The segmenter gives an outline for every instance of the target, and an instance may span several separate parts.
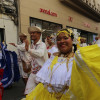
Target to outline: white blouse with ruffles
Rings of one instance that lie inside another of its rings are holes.
[[[52,54],[50,55],[53,55],[53,53],[58,52],[58,49],[55,44],[52,48],[48,49],[48,52]]]
[[[73,58],[71,58],[70,57],[69,62],[67,67],[67,59],[63,57],[58,57],[58,61],[53,67],[52,72],[50,68],[51,63],[54,58],[54,56],[53,56],[49,59],[48,59],[40,70],[36,75],[36,81],[39,82],[43,83],[45,85],[50,85],[48,84],[52,85],[52,86],[57,92],[61,91],[61,89],[65,86],[69,86],[70,84],[71,78],[72,66],[73,62]],[[48,91],[51,92],[53,92],[53,90],[49,87],[48,86]]]

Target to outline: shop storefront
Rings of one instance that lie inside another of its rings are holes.
[[[93,15],[93,12],[92,14],[88,12],[84,13],[85,12],[81,13],[84,9],[79,12],[74,9],[73,4],[70,8],[69,4],[65,3],[66,2],[62,3],[61,1],[69,1],[69,0],[48,0],[48,2],[45,0],[40,1],[36,0],[32,1],[33,0],[26,1],[28,0],[20,0],[20,31],[28,34],[28,32],[27,30],[29,26],[38,26],[44,31],[43,35],[44,34],[42,38],[47,35],[52,33],[56,33],[59,29],[64,28],[66,28],[66,26],[71,26],[69,27],[73,28],[74,32],[79,33],[79,35],[86,38],[88,44],[94,41],[95,37],[100,31],[99,14],[97,14],[98,16]],[[78,9],[82,9],[80,5]],[[86,13],[88,13],[90,14],[86,15]],[[89,15],[91,15],[91,17],[87,16]],[[71,0],[70,1],[74,1],[75,0]]]

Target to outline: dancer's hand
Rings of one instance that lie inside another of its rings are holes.
[[[10,44],[16,47],[15,43],[8,43]]]
[[[24,40],[25,44],[25,48],[27,52],[29,48],[29,42],[26,38],[26,40]]]

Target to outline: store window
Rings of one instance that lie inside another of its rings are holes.
[[[43,30],[42,35],[42,40],[44,41],[47,36],[51,34],[57,35],[56,34],[58,31],[59,30],[62,28],[62,24],[60,24],[56,23],[43,20],[35,18],[30,17],[30,26],[37,26],[41,28]]]
[[[0,43],[4,41],[4,29],[0,28]]]
[[[74,34],[75,37],[77,33],[77,37],[78,36],[86,38],[86,43],[88,44],[92,44],[95,40],[96,35],[97,37],[97,33],[94,33],[83,30],[72,27],[68,26],[65,27],[70,28],[73,30]],[[76,34],[75,35],[75,33],[76,33]]]

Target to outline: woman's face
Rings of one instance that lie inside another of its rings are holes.
[[[47,39],[48,44],[51,45],[52,43],[51,38],[52,40],[52,38],[48,36]]]
[[[58,48],[61,53],[65,54],[72,51],[72,41],[71,37],[68,36],[68,37],[64,34],[66,33],[60,33],[57,37],[57,44]]]

